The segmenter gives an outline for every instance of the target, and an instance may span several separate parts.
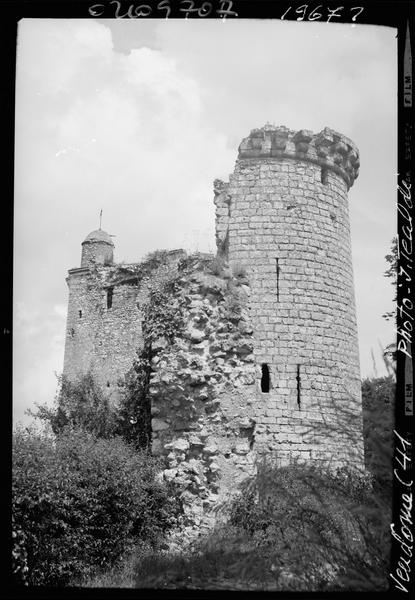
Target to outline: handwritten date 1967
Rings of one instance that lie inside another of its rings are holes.
[[[307,4],[303,4],[294,9],[291,5],[280,18],[283,20],[289,15],[290,11],[294,10],[295,14],[298,14],[297,21],[301,21],[306,20],[310,21],[321,20],[325,20],[328,22],[335,18],[340,18],[345,7],[341,6],[334,8],[325,7],[324,10],[322,3],[314,8]],[[351,7],[346,9],[353,15],[351,19],[354,23],[357,18],[363,11],[364,7],[355,6],[357,7]]]

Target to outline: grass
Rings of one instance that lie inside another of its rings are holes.
[[[136,588],[177,589],[217,589],[250,590],[278,589],[277,580],[270,571],[265,575],[257,549],[246,533],[239,528],[227,525],[219,529],[215,530],[209,535],[202,539],[194,549],[185,554],[149,554],[137,563],[136,580]]]
[[[269,570],[266,576],[261,556],[255,545],[241,529],[226,525],[220,530],[216,530],[201,540],[193,550],[183,554],[171,553],[155,550],[143,544],[137,546],[115,564],[112,569],[100,572],[81,580],[75,580],[70,584],[75,587],[91,588],[200,589],[258,590],[271,589],[278,589],[276,577]]]
[[[94,588],[136,588],[136,578],[137,564],[148,556],[155,552],[146,543],[139,543],[117,561],[111,569],[107,570],[97,571],[92,575],[82,579],[78,579],[71,582],[71,586],[77,587]]]

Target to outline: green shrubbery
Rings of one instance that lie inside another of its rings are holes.
[[[96,569],[111,565],[138,539],[144,539],[155,544],[160,536],[171,524],[176,509],[175,502],[166,486],[155,482],[157,467],[156,461],[144,453],[138,453],[119,438],[101,439],[88,432],[71,430],[62,433],[55,439],[33,431],[17,430],[13,442],[13,570],[17,582],[32,585],[65,585],[76,577],[88,575]]]
[[[209,589],[232,589],[290,591],[357,590],[381,590],[387,588],[388,550],[388,517],[365,476],[343,470],[335,474],[312,466],[293,463],[289,466],[276,468],[268,464],[260,466],[257,475],[246,482],[239,496],[225,507],[228,518],[209,537],[202,540],[192,551],[182,556],[162,555],[149,556],[137,565],[136,587],[175,587]]]

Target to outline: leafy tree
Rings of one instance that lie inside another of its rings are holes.
[[[398,262],[398,239],[396,235],[391,242],[391,246],[390,253],[385,256],[385,260],[387,261],[388,267],[384,274],[386,278],[390,279],[395,291],[393,302],[396,303],[397,299],[397,284]],[[383,355],[386,367],[389,373],[392,369],[396,376],[396,343],[394,342],[388,344],[384,350]],[[382,316],[388,321],[396,318],[397,313],[395,308],[395,310],[384,313]]]
[[[91,372],[81,376],[77,382],[72,382],[64,376],[60,376],[58,389],[53,406],[43,405],[37,405],[37,412],[27,411],[30,415],[50,424],[53,432],[57,435],[63,432],[66,428],[81,429],[100,437],[107,438],[116,434],[118,427],[118,417],[116,408],[112,406],[100,387],[96,382]]]
[[[396,302],[397,298],[396,290],[397,284],[398,250],[398,239],[396,235],[391,242],[391,246],[390,253],[385,256],[385,260],[388,262],[388,267],[384,274],[385,277],[391,279],[391,283],[395,290],[395,295],[393,301]],[[383,315],[387,320],[391,318],[396,316],[396,310],[395,312],[387,313]]]

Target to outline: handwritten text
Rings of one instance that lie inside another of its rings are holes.
[[[296,20],[298,21],[309,20],[307,21],[324,20],[329,23],[333,19],[339,18],[343,15],[345,10],[352,15],[351,19],[354,23],[358,16],[363,12],[364,8],[359,6],[348,8],[341,6],[334,8],[325,7],[321,4],[314,8],[307,4],[303,4],[295,8],[291,6],[287,9],[281,17],[283,21],[288,15],[294,11],[294,13],[299,15]]]
[[[398,351],[403,352],[407,357],[412,358],[412,336],[414,316],[413,311],[414,305],[411,299],[411,292],[413,261],[412,257],[413,231],[413,221],[411,213],[413,206],[411,194],[411,184],[403,179],[398,187],[399,196],[397,209],[400,216],[400,229],[398,233],[398,250],[400,262],[398,274],[398,287],[403,288],[406,292],[397,308],[400,318],[400,325],[396,330],[398,334]]]
[[[118,19],[127,18],[131,19],[146,18],[151,16],[155,17],[160,15],[167,19],[172,15],[172,4],[171,0],[162,0],[153,5],[151,2],[143,3],[133,2],[124,4],[118,0],[111,0],[107,3],[96,3],[90,6],[88,10],[89,14],[94,17],[114,17]],[[230,0],[221,0],[214,2],[196,2],[192,0],[181,0],[175,7],[177,13],[187,19],[192,16],[203,18],[213,14],[218,16],[222,19],[229,17],[237,17],[238,13],[233,10],[234,1]]]
[[[396,443],[394,461],[398,464],[394,470],[394,476],[401,486],[403,486],[403,491],[400,496],[399,517],[399,523],[391,523],[390,528],[393,538],[399,542],[400,548],[400,554],[396,566],[390,576],[394,583],[395,587],[401,591],[408,592],[411,570],[410,566],[412,558],[413,546],[413,522],[411,517],[413,501],[412,489],[413,481],[408,476],[408,472],[411,468],[411,448],[412,444],[395,430],[393,431],[397,439]]]

